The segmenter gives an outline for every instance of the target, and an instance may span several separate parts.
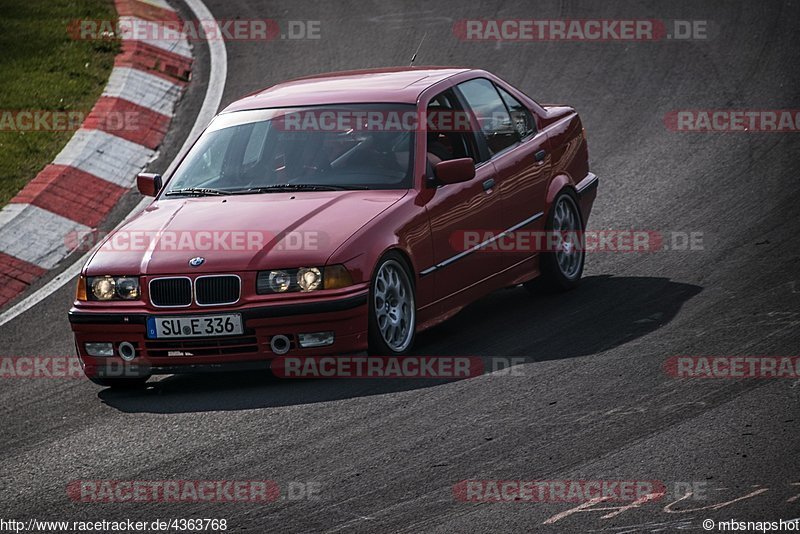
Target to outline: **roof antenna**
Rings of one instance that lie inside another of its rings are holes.
[[[426,31],[421,40],[416,50],[411,59],[411,61],[409,67],[413,67],[414,62],[421,47],[427,35],[427,31]]]

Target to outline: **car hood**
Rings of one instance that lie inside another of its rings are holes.
[[[153,203],[103,240],[85,268],[87,275],[159,274],[223,272],[323,265],[335,250],[365,224],[402,198],[408,192],[404,190],[380,191],[357,191],[306,192],[161,199]],[[199,266],[189,266],[189,259],[204,258]]]

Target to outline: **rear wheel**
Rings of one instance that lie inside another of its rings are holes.
[[[414,288],[409,271],[401,255],[391,251],[381,259],[371,282],[369,300],[369,353],[377,355],[401,355],[407,353],[413,344],[416,326],[416,314]]]
[[[529,290],[540,292],[556,292],[570,290],[577,286],[581,278],[584,266],[585,252],[582,220],[577,203],[569,190],[562,190],[554,201],[546,222],[547,250],[540,254],[540,268],[541,274],[538,278],[524,284]]]

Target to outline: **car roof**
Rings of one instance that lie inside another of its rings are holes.
[[[256,92],[234,102],[225,108],[224,112],[281,107],[289,107],[352,103],[405,103],[414,104],[422,91],[446,78],[471,70],[467,68],[447,67],[395,67],[388,68],[357,70],[329,73],[293,79]]]

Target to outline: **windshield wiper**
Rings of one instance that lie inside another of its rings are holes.
[[[165,196],[185,195],[214,196],[227,195],[231,192],[210,188],[205,188],[190,187],[184,188],[166,192]]]
[[[305,190],[308,191],[322,191],[361,190],[366,190],[367,186],[349,185],[306,184],[273,184],[275,185],[264,186],[232,191],[229,193],[236,194],[249,194],[279,192],[288,192]]]

